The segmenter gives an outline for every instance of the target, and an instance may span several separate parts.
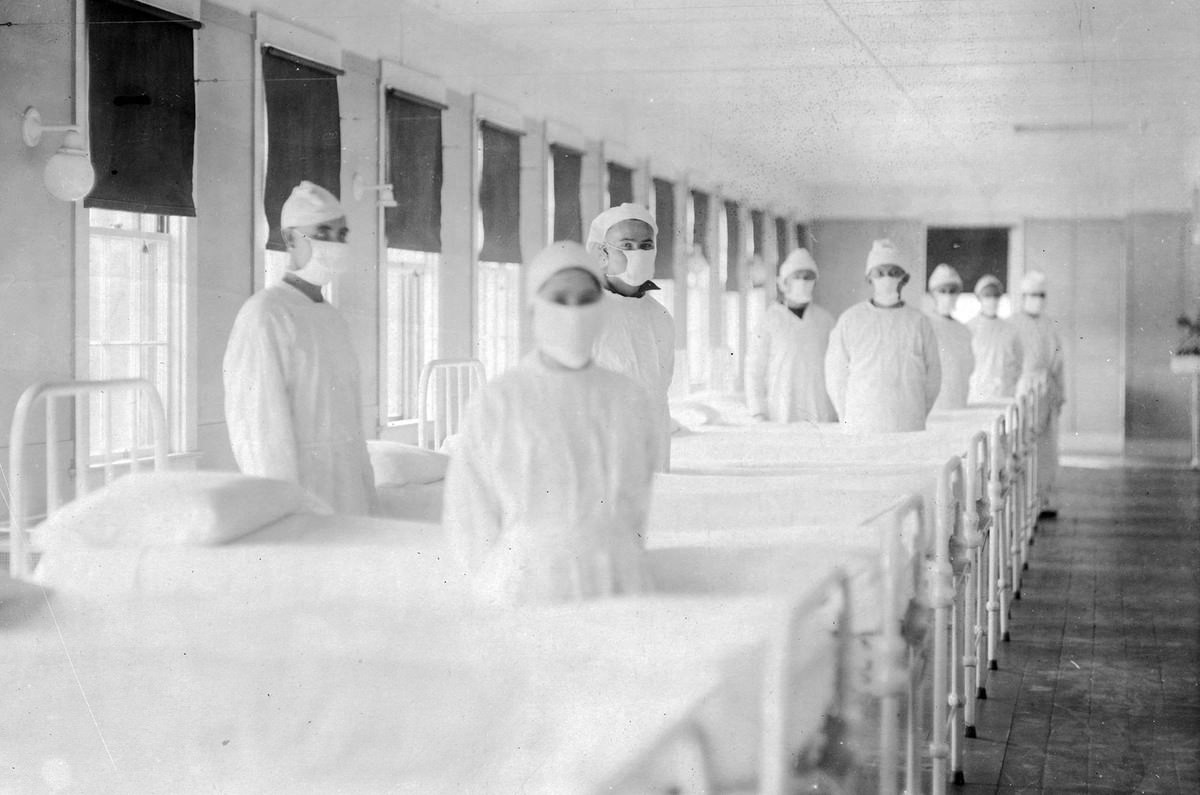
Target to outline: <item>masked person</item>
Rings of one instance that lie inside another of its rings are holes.
[[[1026,273],[1020,282],[1021,294],[1021,311],[1014,316],[1012,321],[1018,332],[1023,350],[1023,362],[1021,380],[1017,390],[1041,376],[1047,377],[1047,395],[1041,408],[1040,426],[1041,432],[1038,443],[1038,489],[1041,495],[1043,516],[1052,517],[1057,515],[1054,490],[1058,466],[1058,433],[1060,412],[1065,401],[1063,346],[1057,330],[1058,323],[1045,315],[1047,280],[1043,273],[1035,270]]]
[[[458,451],[451,461],[445,485],[443,522],[455,553],[477,594],[486,601],[507,604],[571,600],[642,591],[648,587],[642,543],[658,442],[648,395],[642,387],[624,375],[593,365],[593,349],[605,319],[604,274],[595,258],[576,242],[557,242],[542,252],[529,265],[527,282],[535,350],[512,369],[486,385],[467,411]]]
[[[234,323],[224,358],[225,415],[233,454],[243,473],[297,482],[341,513],[368,514],[375,505],[374,479],[363,431],[359,368],[349,329],[341,313],[322,299],[321,288],[350,267],[345,214],[336,197],[320,186],[306,180],[295,187],[281,209],[280,224],[290,263],[281,281],[258,292],[245,302]]]
[[[967,323],[972,335],[972,348],[976,365],[970,379],[969,402],[976,403],[1010,399],[1014,396],[1018,380],[1021,374],[1023,353],[1020,338],[1016,328],[1012,323],[998,317],[999,300],[1003,293],[1003,287],[999,279],[991,275],[985,275],[977,283],[974,291],[980,304],[980,313]]]
[[[604,286],[610,294],[605,304],[605,321],[597,342],[594,359],[600,366],[628,376],[646,389],[650,396],[655,432],[659,436],[657,470],[665,472],[669,465],[671,423],[668,402],[668,391],[673,377],[675,337],[674,322],[666,308],[648,294],[659,289],[652,280],[655,264],[657,225],[647,209],[637,204],[626,203],[599,214],[589,227],[587,250],[597,256],[604,273]]]
[[[967,326],[952,317],[963,286],[961,278],[955,269],[945,264],[939,264],[929,276],[928,288],[934,302],[934,312],[930,318],[937,341],[942,375],[941,385],[934,409],[942,410],[963,408],[967,405],[971,375],[975,365],[971,333]]]
[[[922,430],[940,391],[941,371],[937,340],[928,316],[902,302],[901,290],[910,278],[899,252],[891,240],[875,240],[867,259],[866,278],[872,289],[872,297],[847,309],[838,319],[831,334],[825,362],[827,388],[835,409],[847,429],[857,432],[890,432]]]
[[[767,309],[751,342],[746,369],[745,388],[750,411],[757,418],[774,422],[833,422],[836,417],[825,387],[824,361],[830,333],[835,323],[830,313],[813,302],[813,291],[819,274],[817,264],[806,249],[799,248],[791,252],[781,265],[777,281],[784,303],[774,303]]]

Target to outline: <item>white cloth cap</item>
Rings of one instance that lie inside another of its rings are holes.
[[[1042,271],[1033,270],[1025,273],[1021,280],[1020,285],[1022,293],[1045,292],[1048,280]]]
[[[615,207],[611,208],[598,215],[590,224],[587,241],[587,250],[591,251],[599,249],[603,245],[607,232],[615,225],[625,220],[636,220],[644,222],[649,225],[656,238],[658,231],[655,220],[646,207],[633,203],[625,203]]]
[[[961,277],[955,269],[947,264],[939,264],[930,275],[928,285],[929,290],[934,290],[941,286],[952,285],[957,285],[961,288],[963,284]]]
[[[312,182],[305,180],[295,187],[281,208],[280,217],[280,228],[285,229],[313,225],[345,216],[345,212],[337,198],[328,190]]]
[[[557,241],[549,245],[533,258],[529,264],[527,276],[527,297],[533,298],[550,277],[563,270],[574,268],[580,268],[593,275],[599,284],[604,285],[603,270],[593,255],[577,242],[571,241]]]
[[[977,282],[974,288],[974,293],[979,294],[982,290],[982,289],[990,285],[997,287],[1002,294],[1004,290],[1002,283],[995,275],[987,274],[980,278]]]
[[[819,274],[819,270],[817,264],[806,248],[796,248],[784,260],[780,266],[778,278],[781,281],[793,273],[804,271],[810,271]]]
[[[870,270],[876,266],[891,265],[899,266],[907,272],[908,268],[902,260],[899,250],[890,239],[881,239],[874,242],[867,258],[865,272],[869,274]]]

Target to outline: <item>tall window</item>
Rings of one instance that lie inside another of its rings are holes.
[[[288,258],[280,227],[280,210],[293,188],[303,180],[310,180],[340,197],[341,154],[340,117],[337,78],[341,71],[269,46],[263,48],[262,65],[264,84],[267,156],[264,195],[264,209],[269,228],[265,261],[267,284],[277,280],[287,268]]]
[[[654,280],[662,292],[657,296],[673,316],[675,311],[675,259],[676,255],[675,186],[669,181],[654,177],[652,184],[654,195],[654,212],[658,233],[656,243],[655,273]]]
[[[85,202],[89,221],[86,291],[88,308],[86,372],[90,379],[143,377],[156,385],[167,413],[171,450],[180,451],[191,445],[188,409],[194,387],[188,378],[190,317],[188,218],[195,216],[192,169],[195,125],[193,32],[200,24],[138,3],[89,0],[86,5],[88,69],[88,110],[90,145],[98,180]],[[92,402],[88,420],[93,451],[100,451],[107,441],[115,451],[146,452],[151,446],[151,413],[141,397],[129,396],[128,403]]]
[[[441,245],[442,133],[442,106],[388,91],[385,100],[388,163],[387,170],[397,204],[385,210],[386,254],[383,337],[380,348],[385,352],[386,422],[415,418],[419,375],[425,363],[437,356],[438,285]]]
[[[781,217],[776,217],[774,221],[777,247],[777,258],[773,268],[771,269],[772,281],[778,274],[778,269],[782,262],[790,253],[790,249],[788,245],[787,228],[786,220]]]
[[[551,231],[550,242],[564,240],[583,242],[581,199],[582,153],[563,145],[553,144],[549,147],[548,160],[549,169],[548,182],[548,226]]]
[[[518,361],[520,353],[520,271],[521,253],[519,236],[520,168],[520,139],[516,133],[482,122],[479,131],[479,229],[482,243],[478,256],[476,310],[475,319],[477,356],[483,363],[489,377],[495,377]]]
[[[608,162],[607,167],[607,205],[612,207],[633,201],[633,171],[629,168],[614,162]]]
[[[704,192],[695,190],[690,193],[688,206],[690,249],[687,278],[687,334],[688,366],[690,386],[694,389],[700,389],[708,386],[710,378],[710,361],[711,355],[710,324],[711,266],[708,258],[710,249],[708,238],[710,196]]]

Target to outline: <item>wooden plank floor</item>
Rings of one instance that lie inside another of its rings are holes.
[[[1011,642],[1002,645],[998,671],[991,673],[986,700],[979,702],[978,738],[966,740],[966,784],[952,789],[962,793],[1200,793],[1200,473],[1163,469],[1063,469],[1060,479],[1060,516],[1039,526],[1020,600],[1013,603]]]

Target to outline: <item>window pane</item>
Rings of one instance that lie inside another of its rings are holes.
[[[483,362],[488,378],[494,378],[518,361],[520,354],[519,322],[520,314],[520,268],[518,264],[481,261],[479,265],[476,311],[476,329],[477,357]]]
[[[387,249],[385,325],[387,417],[389,421],[415,418],[417,391],[421,369],[429,361],[437,357],[437,271],[440,257],[436,254],[410,250]]]

